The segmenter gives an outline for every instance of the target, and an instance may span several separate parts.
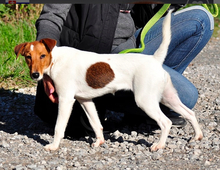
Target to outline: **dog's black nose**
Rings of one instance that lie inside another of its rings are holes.
[[[32,77],[35,78],[39,78],[39,73],[38,72],[34,72],[33,74],[32,72]]]

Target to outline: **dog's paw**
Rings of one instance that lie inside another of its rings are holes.
[[[98,138],[97,138],[96,142],[92,144],[92,147],[97,147],[103,144],[104,143],[104,139]]]
[[[58,146],[57,146],[52,143],[47,145],[43,148],[47,151],[54,151],[58,149]]]
[[[203,136],[202,131],[201,133],[195,136],[194,140],[200,140],[198,141],[202,140]]]
[[[195,136],[195,137],[190,139],[189,142],[190,143],[197,141],[201,141],[203,137],[203,134],[201,133]]]
[[[151,146],[150,150],[153,152],[156,151],[160,149],[162,149],[166,146],[164,144],[155,143]]]

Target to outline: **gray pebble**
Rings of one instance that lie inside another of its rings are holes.
[[[73,165],[74,167],[78,167],[82,165],[78,162],[75,162]]]
[[[3,141],[2,139],[0,147],[1,146],[5,148],[9,148],[10,146],[4,139]]]

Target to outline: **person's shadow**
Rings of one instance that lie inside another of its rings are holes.
[[[12,134],[17,133],[21,135],[25,135],[29,138],[32,138],[43,145],[45,145],[49,142],[39,138],[41,137],[37,134],[40,134],[44,133],[53,134],[53,129],[40,120],[34,113],[33,111],[35,100],[35,95],[31,95],[20,93],[16,93],[12,91],[8,90],[5,90],[1,88],[0,91],[0,131],[3,131],[7,133]]]

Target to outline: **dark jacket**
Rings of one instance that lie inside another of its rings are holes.
[[[44,38],[52,38],[58,40],[58,45],[75,47],[79,49],[101,53],[110,53],[115,32],[118,17],[120,9],[127,8],[123,3],[123,5],[117,4],[85,4],[81,5],[61,4],[48,4],[45,5],[39,18],[36,23],[37,33],[37,40]],[[132,16],[134,20],[137,27],[141,27],[151,18],[154,13],[150,5],[135,5],[132,11]]]
[[[72,5],[61,33],[60,42],[63,46],[64,45],[75,47],[82,50],[86,50],[101,53],[110,53],[111,49],[118,17],[120,5],[116,4],[97,4],[91,5],[85,4],[83,5]]]
[[[43,9],[39,18],[36,22],[37,34],[37,40],[44,38],[51,38],[57,40],[57,45],[68,46],[74,47],[82,50],[91,51],[99,53],[110,53],[117,23],[120,8],[121,9],[125,9],[133,7],[131,14],[133,18],[135,24],[137,28],[143,27],[147,22],[156,12],[161,7],[156,5],[156,8],[152,9],[152,5],[146,4],[139,4],[128,6],[128,4],[78,4],[74,5],[70,4],[46,4]]]

